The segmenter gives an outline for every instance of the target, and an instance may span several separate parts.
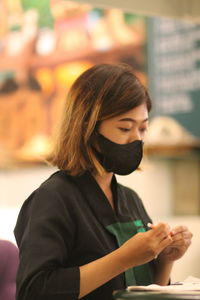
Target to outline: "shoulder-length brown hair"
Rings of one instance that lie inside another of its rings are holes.
[[[110,65],[112,64],[100,64],[92,67],[79,76],[72,86],[68,94],[64,108],[62,117],[55,141],[54,149],[51,154],[47,159],[48,162],[62,170],[67,170],[70,175],[79,175],[88,170],[95,173],[103,174],[105,170],[98,161],[95,155],[94,147],[97,143],[95,132],[99,123],[104,120],[124,113],[144,103],[145,103],[149,112],[151,108],[151,101],[146,89],[134,74],[132,68],[124,64]]]

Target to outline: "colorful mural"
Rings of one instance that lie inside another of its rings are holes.
[[[137,15],[125,13],[117,9],[100,9],[67,1],[16,1],[3,0],[0,8],[0,16],[4,21],[4,25],[0,32],[0,167],[9,167],[21,163],[35,163],[42,161],[40,157],[48,153],[52,134],[59,118],[61,108],[65,100],[68,89],[80,73],[96,63],[107,63],[124,62],[133,66],[136,73],[143,83],[147,84],[146,67],[146,19]]]

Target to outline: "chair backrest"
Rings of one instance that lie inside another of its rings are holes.
[[[13,300],[15,299],[16,287],[16,276],[19,260],[18,253],[18,249],[14,244],[9,241],[5,240],[0,240],[0,299],[3,300]]]

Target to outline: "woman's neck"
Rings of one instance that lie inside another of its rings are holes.
[[[100,187],[106,196],[109,202],[112,207],[113,208],[114,208],[113,201],[113,197],[111,188],[111,184],[113,175],[113,173],[106,173],[105,175],[101,176],[97,174],[98,175],[94,175],[94,177]]]

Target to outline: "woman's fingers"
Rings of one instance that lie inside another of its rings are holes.
[[[148,226],[152,229],[151,230],[149,233],[151,236],[152,240],[156,240],[155,241],[157,245],[157,253],[158,255],[161,251],[172,243],[172,239],[170,233],[170,228],[168,224],[164,223],[160,223],[156,225],[151,224],[151,226]]]
[[[177,226],[172,230],[171,234],[173,242],[173,245],[187,245],[187,246],[191,244],[191,240],[193,235],[188,229],[186,226]]]
[[[164,223],[160,223],[156,225],[150,224],[148,224],[149,226],[152,230],[152,235],[153,235],[160,239],[161,240],[165,238],[169,235],[170,235],[170,228],[168,224]]]
[[[172,239],[170,235],[168,235],[163,239],[161,240],[159,245],[160,251],[158,252],[160,252],[164,249],[172,244]]]
[[[156,225],[150,224],[148,224],[148,227],[152,229],[148,231],[150,239],[155,242],[154,243],[154,247],[155,245],[157,250],[154,252],[157,252],[156,256],[164,250],[164,252],[163,252],[166,256],[168,258],[173,261],[181,257],[185,252],[190,245],[191,244],[192,234],[188,229],[186,226],[178,226],[174,228],[171,230],[168,224],[164,223],[160,223]]]
[[[192,234],[188,229],[186,226],[178,226],[173,229],[169,231],[167,237],[163,239],[160,243],[161,247],[163,247],[163,251],[161,251],[161,255],[159,256],[163,261],[167,261],[171,262],[176,260],[182,257],[190,245],[191,244]],[[168,230],[166,226],[165,230]]]
[[[185,232],[189,232],[188,228],[186,227],[188,226],[184,226],[180,225],[182,226],[178,226],[172,229],[171,232],[172,235],[175,235],[179,233]]]
[[[181,240],[191,239],[192,237],[192,236],[191,232],[188,231],[186,232],[177,233],[177,234],[171,236],[173,241],[173,242]]]

